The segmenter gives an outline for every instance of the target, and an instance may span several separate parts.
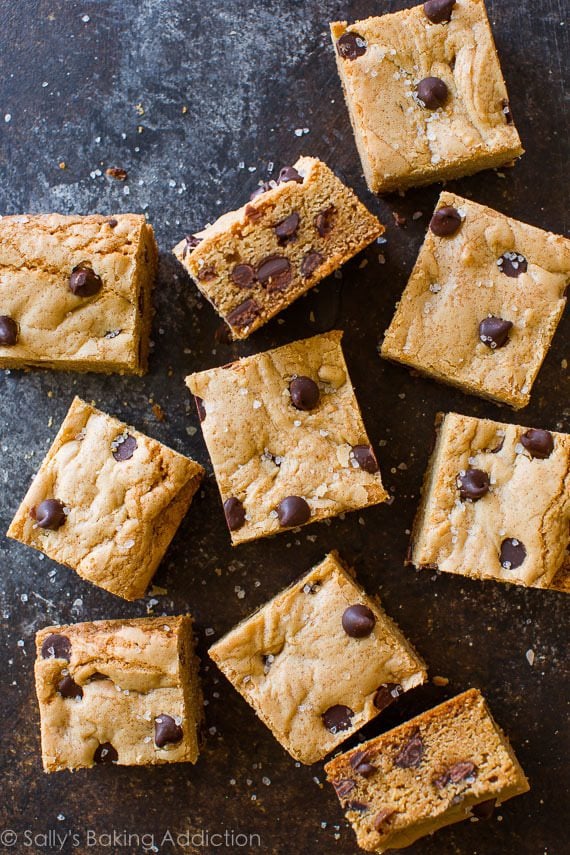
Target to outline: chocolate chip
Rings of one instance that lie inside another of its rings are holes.
[[[342,626],[347,635],[354,638],[363,638],[368,636],[372,633],[377,619],[371,609],[362,604],[356,604],[346,608],[342,616]]]
[[[0,346],[14,346],[18,341],[19,332],[17,322],[10,316],[4,315],[0,317]]]
[[[374,774],[377,770],[377,767],[368,762],[369,752],[365,751],[356,751],[351,757],[349,763],[356,772],[363,777],[367,778]]]
[[[356,32],[345,32],[338,40],[336,44],[338,54],[344,59],[354,60],[365,54],[367,46],[365,40]]]
[[[396,755],[394,759],[394,764],[401,768],[408,768],[417,767],[420,765],[424,751],[424,745],[420,734],[418,730],[411,738],[400,750]]]
[[[269,291],[278,291],[285,290],[291,282],[292,276],[291,266],[289,260],[285,257],[276,255],[267,257],[258,266],[256,275],[259,281],[268,288]]]
[[[359,813],[364,813],[368,811],[369,807],[368,805],[362,802],[358,801],[347,801],[344,806],[345,810],[350,811],[355,811]]]
[[[457,479],[457,484],[459,488],[460,499],[464,500],[469,499],[473,501],[477,501],[486,495],[489,491],[490,483],[488,474],[484,471],[479,469],[474,468],[459,472]]]
[[[69,662],[71,658],[71,643],[68,637],[64,635],[54,633],[46,637],[42,644],[41,651],[42,658],[47,659],[55,658],[56,659],[64,659]]]
[[[373,699],[373,703],[376,708],[381,711],[388,707],[403,691],[401,684],[391,683],[387,683],[381,685],[376,691]]]
[[[114,218],[111,218],[106,221],[109,227],[111,228],[115,228],[118,224],[118,220]]]
[[[199,418],[201,424],[205,420],[206,416],[206,410],[204,402],[202,398],[198,396],[194,396],[194,398]]]
[[[442,789],[450,784],[455,784],[465,780],[474,779],[477,775],[477,767],[470,761],[461,761],[453,765],[441,775],[432,780],[437,789]]]
[[[452,11],[456,3],[456,0],[428,0],[424,4],[423,8],[426,16],[430,22],[437,24],[444,22],[450,22]]]
[[[513,323],[496,316],[489,316],[480,322],[479,327],[479,338],[486,346],[493,350],[503,347],[507,342],[509,338],[509,332],[513,326]]]
[[[300,222],[300,215],[296,212],[293,213],[275,225],[274,230],[279,242],[283,244],[291,242],[295,238]]]
[[[296,496],[288,496],[281,501],[277,507],[278,520],[281,527],[294,527],[302,525],[310,519],[311,512],[308,504],[303,498]]]
[[[204,265],[199,269],[197,273],[197,277],[200,281],[207,282],[214,280],[217,276],[215,268],[211,265]]]
[[[544,459],[548,458],[554,449],[554,442],[552,434],[546,430],[530,428],[521,437],[521,443],[526,450],[530,453],[533,458]]]
[[[333,734],[349,729],[352,725],[351,720],[355,713],[349,707],[342,705],[334,705],[325,711],[322,715],[323,723],[327,730]]]
[[[111,444],[112,453],[115,460],[119,462],[128,460],[132,458],[137,447],[137,441],[131,434],[124,433],[116,438]]]
[[[382,826],[397,812],[393,809],[381,809],[375,816],[373,820],[373,825],[376,831],[380,833]]]
[[[371,474],[378,472],[379,468],[377,460],[371,447],[367,445],[357,445],[352,447],[352,455],[359,468]]]
[[[527,272],[528,267],[528,263],[525,257],[519,253],[515,252],[505,252],[497,261],[497,266],[501,272],[511,278],[517,278],[523,273]]]
[[[229,325],[241,328],[249,327],[260,314],[260,306],[252,299],[248,299],[239,305],[226,316],[226,320]]]
[[[517,568],[522,565],[527,555],[525,546],[522,542],[515,538],[508,538],[502,541],[500,552],[500,562],[502,567],[507,570]]]
[[[249,288],[255,279],[255,272],[252,266],[245,264],[238,264],[233,269],[230,275],[232,282],[241,288]]]
[[[155,719],[155,735],[154,740],[157,747],[162,748],[166,745],[180,742],[183,737],[183,730],[176,722],[174,718],[168,715],[163,713]]]
[[[245,214],[246,218],[253,222],[255,222],[260,219],[263,215],[263,210],[251,204],[247,204],[245,208]],[[256,195],[260,195],[259,193],[257,194],[252,194],[254,199]]]
[[[336,213],[336,209],[333,204],[316,215],[314,221],[315,227],[322,238],[326,237],[333,230],[333,220]]]
[[[431,219],[429,226],[430,230],[438,237],[445,237],[454,235],[458,230],[462,223],[462,219],[457,209],[451,206],[446,206],[436,210]]]
[[[241,528],[245,522],[245,511],[242,503],[237,497],[230,497],[224,502],[223,506],[227,524],[230,531],[235,531]]]
[[[505,116],[505,120],[508,125],[513,124],[513,118],[510,109],[510,105],[507,99],[502,99],[501,103],[502,111]]]
[[[185,258],[187,254],[191,252],[203,239],[191,234],[185,235],[185,245],[182,252],[182,257]]]
[[[296,409],[304,411],[309,411],[313,409],[318,405],[320,397],[320,393],[318,385],[311,378],[304,376],[297,376],[290,382],[289,389],[292,404]]]
[[[301,275],[305,278],[309,278],[323,262],[323,256],[319,253],[315,251],[311,251],[306,254],[301,264]]]
[[[89,266],[79,265],[73,269],[69,279],[69,287],[73,294],[83,297],[89,297],[98,293],[101,289],[103,284],[101,279]]]
[[[493,798],[471,806],[470,808],[471,814],[481,820],[489,820],[493,815],[497,799]]]
[[[106,742],[99,745],[95,751],[93,759],[96,764],[107,764],[116,763],[118,760],[118,754],[116,750],[110,742]]]
[[[355,781],[348,779],[340,779],[342,780],[332,782],[338,797],[342,799],[349,795],[356,786]]]
[[[57,686],[57,691],[65,698],[83,698],[83,690],[73,679],[70,675],[65,675],[60,681]]]
[[[60,500],[54,499],[46,499],[39,504],[35,509],[33,515],[39,527],[44,529],[55,530],[59,529],[66,522],[66,515],[64,512],[64,505]]]
[[[262,182],[250,195],[250,201],[254,201],[253,200],[266,192],[271,189],[271,185],[267,182]]]
[[[436,77],[428,77],[423,79],[418,83],[417,90],[417,97],[427,109],[434,110],[444,105],[448,96],[448,88],[444,81]]]
[[[303,182],[303,178],[297,170],[293,167],[289,166],[284,166],[280,171],[277,182],[279,184],[288,182],[293,181],[297,183],[302,184]]]

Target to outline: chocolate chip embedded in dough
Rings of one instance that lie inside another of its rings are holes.
[[[511,251],[509,252],[505,252],[497,261],[497,266],[501,272],[511,278],[517,278],[522,274],[527,272],[528,266],[527,260],[522,254]]]
[[[500,552],[500,560],[501,566],[505,569],[515,569],[522,565],[527,555],[526,549],[523,543],[516,538],[508,538],[502,541]]]
[[[118,754],[116,750],[110,742],[106,742],[99,745],[95,751],[93,759],[96,764],[109,764],[118,762]]]
[[[349,707],[342,705],[334,705],[325,711],[322,715],[323,723],[327,730],[333,734],[347,730],[352,726],[352,719],[355,713]]]
[[[162,748],[169,744],[175,744],[181,741],[183,737],[183,731],[181,727],[172,716],[163,713],[155,719],[155,735],[154,740],[157,747]]]
[[[309,505],[302,497],[296,496],[288,496],[281,501],[277,508],[278,519],[281,527],[296,527],[302,525],[308,521],[311,513]]]
[[[444,105],[448,96],[448,88],[444,81],[436,77],[426,77],[419,82],[417,86],[417,97],[426,108],[432,110],[438,109]]]
[[[459,489],[460,498],[463,500],[469,499],[474,502],[482,498],[489,492],[490,482],[488,474],[484,471],[476,468],[472,468],[460,472],[457,478],[457,482]]]
[[[245,510],[241,501],[236,497],[229,497],[224,503],[223,507],[228,527],[230,531],[235,531],[240,529],[245,523]]]
[[[445,206],[434,212],[429,225],[431,231],[438,237],[448,237],[454,235],[458,230],[462,223],[462,219],[457,209],[451,206]]]
[[[13,346],[17,344],[19,335],[19,330],[17,322],[10,316],[6,315],[2,315],[0,318],[0,346]]]
[[[428,0],[424,4],[423,8],[426,16],[431,23],[438,24],[450,21],[452,12],[457,0]]]
[[[102,279],[89,266],[83,265],[78,265],[73,270],[69,278],[69,287],[73,294],[82,297],[88,297],[93,296],[99,292],[103,286]]]
[[[401,768],[407,768],[418,767],[421,763],[424,751],[424,745],[420,733],[416,732],[399,751],[394,758],[394,764]]]
[[[353,638],[361,638],[368,637],[373,631],[376,621],[376,617],[370,608],[363,604],[355,604],[345,609],[341,620],[343,629],[347,635]]]
[[[554,442],[552,434],[546,430],[530,428],[521,437],[521,443],[526,450],[530,453],[533,458],[544,459],[548,458],[554,449]]]
[[[366,41],[355,31],[344,33],[337,41],[336,45],[339,56],[344,59],[352,60],[352,61],[365,54],[367,48]]]
[[[514,324],[510,321],[494,316],[489,316],[481,321],[479,325],[479,338],[481,342],[491,349],[494,350],[502,348],[509,340],[509,333]]]
[[[33,512],[37,525],[41,528],[51,530],[57,530],[66,522],[66,515],[64,511],[64,503],[57,499],[46,499],[39,504]]]
[[[42,644],[41,651],[42,658],[47,659],[53,658],[58,659],[62,659],[70,661],[71,657],[71,642],[69,638],[63,634],[53,633],[46,637]]]
[[[305,376],[297,376],[290,382],[289,389],[292,404],[297,409],[303,411],[308,411],[312,410],[318,405],[320,397],[320,393],[318,385],[310,378]]]

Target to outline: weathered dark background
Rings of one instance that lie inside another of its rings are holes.
[[[298,768],[204,656],[208,644],[335,547],[353,563],[368,591],[380,593],[386,606],[429,663],[431,674],[449,677],[447,689],[429,685],[407,696],[361,733],[369,737],[469,686],[481,686],[512,741],[532,784],[532,793],[507,804],[490,823],[463,823],[414,845],[413,855],[561,854],[568,851],[564,786],[568,763],[564,595],[465,581],[404,568],[403,561],[437,410],[449,409],[561,430],[569,430],[568,322],[563,322],[534,390],[531,405],[519,415],[418,378],[377,358],[376,348],[411,269],[439,186],[378,202],[365,189],[337,78],[327,24],[337,18],[357,19],[405,5],[377,0],[206,0],[6,0],[0,4],[0,213],[146,211],[162,248],[150,374],[143,379],[15,371],[0,374],[0,528],[5,531],[75,392],[207,465],[209,475],[154,581],[168,593],[130,605],[85,583],[72,572],[15,543],[1,539],[0,824],[21,834],[12,851],[137,852],[149,842],[87,845],[84,830],[155,834],[156,851],[174,851],[160,842],[166,830],[259,833],[266,853],[356,853],[356,846],[321,767]],[[182,380],[187,373],[333,327],[344,328],[348,361],[371,438],[378,448],[384,477],[395,503],[232,550],[197,419]],[[45,776],[41,769],[37,712],[32,675],[35,629],[51,623],[187,611],[196,616],[207,703],[207,742],[197,767],[105,768]],[[387,225],[388,246],[372,248],[245,343],[227,346],[214,339],[219,322],[168,252],[181,236],[243,202],[256,184],[302,153],[320,156],[343,176]],[[456,182],[458,192],[559,233],[568,233],[568,27],[561,0],[492,0],[490,10],[515,117],[528,152],[516,168]],[[30,847],[25,831],[79,834],[80,844],[37,839]],[[104,177],[106,166],[124,166],[130,175],[126,185]],[[205,843],[176,851],[217,853],[221,848]],[[406,228],[395,228],[392,211],[408,216]],[[165,409],[164,422],[153,416],[152,401]],[[230,843],[226,851],[260,851]]]

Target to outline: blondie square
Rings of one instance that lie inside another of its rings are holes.
[[[410,278],[381,347],[382,356],[403,363],[431,377],[477,395],[520,409],[529,403],[532,386],[549,348],[566,303],[566,290],[570,280],[570,240],[522,223],[484,206],[446,192],[441,196]]]
[[[194,653],[191,618],[187,616],[125,620],[107,620],[46,628],[37,633],[35,675],[41,719],[42,758],[45,772],[91,767],[98,764],[140,765],[179,762],[197,762],[199,729],[203,716],[203,705],[198,675],[198,660]]]
[[[421,505],[417,516],[412,539],[411,562],[418,567],[427,567],[480,579],[492,579],[538,588],[564,589],[565,566],[570,542],[570,435],[449,413],[442,417],[432,458],[426,474]]]
[[[143,596],[154,573],[187,510],[203,476],[203,470],[200,465],[76,398],[10,526],[7,535],[41,551],[51,558],[74,569],[81,577],[127,600],[134,600]]]
[[[366,180],[371,191],[384,193],[458,177],[505,164],[524,153],[511,116],[507,93],[483,0],[430,0],[423,5],[348,25],[344,22],[332,23],[331,29],[338,68]]]
[[[367,436],[341,348],[342,332],[334,331],[238,360],[229,365],[190,375],[185,381],[196,399],[204,436],[212,462],[233,545],[385,501],[388,497],[382,483],[377,461]]]
[[[324,767],[356,834],[358,845],[366,851],[381,853],[405,847],[440,828],[473,816],[482,818],[491,816],[495,805],[528,791],[529,785],[507,739],[493,719],[484,699],[478,690],[472,689],[333,759]]]
[[[384,232],[384,227],[359,201],[355,194],[341,182],[327,166],[316,158],[302,157],[293,166],[282,169],[277,180],[261,186],[250,202],[238,210],[225,214],[213,224],[195,235],[190,235],[175,247],[174,252],[202,292],[229,326],[233,339],[243,339],[356,254]]]
[[[306,764],[317,762],[390,704],[403,692],[425,682],[426,673],[424,664],[393,622],[384,613],[376,599],[367,596],[341,562],[337,554],[333,552],[302,578],[265,605],[210,648],[209,654],[233,685],[251,705],[279,742],[296,759]]]
[[[54,369],[142,374],[146,373],[152,312],[151,293],[158,264],[158,252],[152,228],[142,215],[88,216],[47,215],[8,216],[0,218],[0,368],[44,367]]]

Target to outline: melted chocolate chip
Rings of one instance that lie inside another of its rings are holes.
[[[284,183],[292,181],[301,184],[303,183],[303,178],[300,174],[294,167],[290,166],[284,166],[280,171],[277,181],[278,184]]]
[[[154,740],[157,747],[162,748],[168,744],[174,744],[180,742],[183,737],[183,730],[176,722],[174,718],[168,715],[163,713],[155,719],[155,735]]]
[[[293,213],[280,222],[275,225],[274,229],[276,236],[281,244],[285,244],[290,242],[295,239],[300,222],[300,215],[296,212]]]
[[[333,734],[347,730],[352,726],[351,720],[355,713],[349,707],[342,705],[334,705],[325,711],[322,715],[323,723],[327,730]]]
[[[509,333],[514,323],[495,316],[489,316],[481,321],[479,325],[479,337],[482,343],[493,350],[503,347],[507,342],[509,338]]]
[[[377,767],[368,762],[369,758],[369,752],[365,751],[356,751],[351,757],[349,762],[356,773],[366,778],[370,777],[377,771]]]
[[[101,290],[103,284],[101,279],[89,266],[79,265],[73,269],[69,279],[69,287],[73,294],[82,297],[88,297],[93,296]]]
[[[471,814],[481,820],[489,820],[493,815],[496,803],[496,799],[493,798],[471,806],[470,808]]]
[[[277,508],[278,519],[281,527],[295,527],[305,524],[310,518],[311,512],[308,504],[303,498],[296,496],[288,496],[281,501]]]
[[[249,288],[255,280],[255,272],[252,266],[245,264],[238,264],[233,269],[230,275],[232,282],[241,288]]]
[[[352,792],[356,786],[355,781],[348,779],[340,779],[342,780],[332,782],[338,797],[341,799],[343,799]]]
[[[371,609],[362,604],[355,604],[347,608],[342,615],[342,626],[347,635],[353,638],[363,638],[368,636],[372,633],[377,619]]]
[[[344,59],[354,60],[365,54],[367,46],[365,40],[356,32],[345,32],[338,40],[336,44],[338,54]]]
[[[217,276],[216,271],[214,267],[210,265],[205,265],[199,269],[197,273],[197,277],[200,281],[207,282],[214,280]]]
[[[269,256],[260,263],[257,269],[257,279],[271,291],[281,291],[286,289],[290,283],[292,278],[292,274],[290,262],[285,256]]]
[[[42,644],[41,651],[42,658],[47,659],[53,658],[58,659],[63,659],[69,662],[71,658],[71,641],[67,636],[54,633],[46,637]]]
[[[289,387],[291,402],[296,409],[304,411],[309,411],[313,409],[318,405],[320,397],[320,393],[318,385],[311,378],[304,376],[298,376],[291,381]]]
[[[396,812],[394,809],[381,809],[375,816],[373,821],[373,825],[376,831],[380,833],[383,826]]]
[[[500,560],[501,566],[505,569],[515,569],[522,565],[527,555],[525,546],[522,542],[515,538],[508,538],[502,541],[500,552]]]
[[[93,759],[96,764],[107,764],[116,763],[118,760],[118,754],[116,750],[110,742],[106,742],[99,745],[95,751]]]
[[[544,459],[548,458],[554,449],[554,442],[552,434],[546,430],[530,428],[521,437],[521,443],[526,450],[530,453],[532,458]]]
[[[319,253],[315,251],[311,251],[306,254],[301,264],[301,275],[305,278],[309,278],[323,262],[323,256]]]
[[[223,506],[227,524],[230,531],[235,531],[241,528],[245,522],[245,511],[242,503],[237,497],[230,497],[225,501]]]
[[[202,398],[198,396],[194,396],[195,403],[199,418],[201,424],[205,420],[206,416],[206,410],[204,402]]]
[[[83,690],[73,679],[70,675],[65,675],[60,681],[57,686],[57,691],[65,698],[83,698]]]
[[[479,469],[473,468],[460,472],[457,479],[459,490],[461,500],[469,499],[474,502],[482,498],[489,492],[490,482],[488,474],[484,471]]]
[[[456,784],[467,779],[470,783],[477,777],[477,767],[470,761],[460,761],[449,768],[441,775],[432,780],[437,789],[442,789],[451,784]]]
[[[252,299],[248,299],[235,308],[226,316],[226,320],[229,325],[241,328],[245,328],[250,326],[260,314],[260,306]]]
[[[427,109],[434,110],[444,105],[448,96],[448,88],[444,81],[436,77],[428,77],[423,79],[418,83],[417,90],[417,97]]]
[[[39,527],[44,529],[53,530],[59,529],[66,522],[66,515],[64,512],[64,505],[60,500],[54,499],[46,499],[39,504],[35,509],[33,515]]]
[[[336,211],[334,205],[331,205],[316,215],[314,219],[315,228],[317,229],[319,236],[323,238],[330,234],[333,229],[334,223],[334,218]]]
[[[401,768],[410,768],[420,766],[424,751],[424,745],[420,734],[418,730],[414,735],[400,750],[396,755],[394,759],[394,764]]]
[[[14,319],[11,316],[3,315],[0,318],[0,346],[12,346],[17,345],[19,333],[18,325]]]
[[[436,210],[431,219],[429,226],[430,230],[438,237],[445,237],[454,235],[458,230],[462,223],[462,219],[457,209],[451,206],[446,206]]]
[[[381,711],[388,707],[403,691],[401,684],[389,683],[381,685],[376,691],[373,699],[373,703],[376,708]]]
[[[528,263],[525,257],[519,253],[515,252],[505,252],[497,261],[497,266],[501,272],[511,278],[517,278],[523,273],[527,272],[528,267]]]
[[[430,22],[437,24],[450,21],[452,12],[457,0],[428,0],[424,4],[423,8],[426,16]]]
[[[371,474],[376,473],[379,469],[378,463],[371,447],[367,445],[357,445],[352,447],[352,455],[359,468]]]
[[[132,458],[138,446],[135,437],[129,434],[122,434],[111,443],[112,455],[117,462],[125,461]]]

